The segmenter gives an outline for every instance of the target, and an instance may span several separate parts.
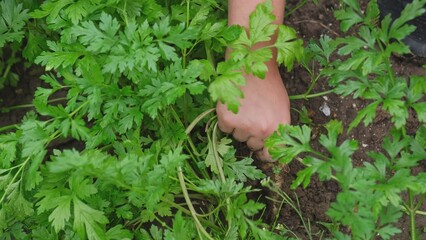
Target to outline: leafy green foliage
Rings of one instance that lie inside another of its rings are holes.
[[[313,176],[317,174],[322,181],[334,181],[339,184],[341,190],[327,212],[336,227],[330,229],[334,237],[341,239],[372,239],[379,236],[383,239],[392,239],[402,231],[395,226],[405,212],[412,218],[410,234],[412,239],[416,239],[415,211],[422,205],[425,194],[424,183],[424,173],[413,174],[413,168],[418,167],[421,161],[425,160],[425,150],[424,133],[425,125],[424,116],[425,76],[399,76],[392,66],[390,58],[393,54],[397,55],[409,53],[409,48],[401,41],[415,29],[407,23],[424,13],[425,1],[414,1],[403,10],[400,17],[392,21],[389,15],[379,22],[377,1],[370,1],[364,11],[358,1],[342,0],[342,9],[335,11],[335,17],[341,21],[341,30],[345,32],[354,27],[357,34],[353,36],[342,37],[334,40],[327,36],[321,37],[319,43],[311,41],[306,49],[301,63],[311,76],[314,82],[323,77],[327,77],[336,94],[367,100],[366,106],[360,110],[348,127],[348,133],[362,122],[367,126],[373,123],[377,113],[388,114],[393,126],[389,131],[388,137],[384,138],[381,149],[367,153],[367,157],[362,166],[353,166],[354,154],[359,148],[356,140],[346,139],[341,135],[344,131],[343,124],[335,119],[325,125],[324,133],[319,136],[317,143],[314,143],[310,128],[306,125],[298,126],[282,126],[265,142],[273,157],[285,163],[297,160],[306,166],[299,172],[291,187],[296,188],[301,185],[305,188],[309,185]],[[419,123],[408,135],[406,123],[410,115]],[[332,54],[346,56],[341,60],[332,60]],[[310,67],[314,63],[320,64],[321,69],[316,71]],[[408,199],[402,196],[408,195]]]
[[[18,53],[22,40],[26,34],[24,27],[29,18],[28,11],[30,10],[24,8],[22,3],[18,3],[12,0],[2,0],[0,3],[0,89],[1,89],[8,85],[15,86],[19,80],[19,76],[15,73],[11,71],[13,65],[20,61],[17,53]]]
[[[209,130],[207,142],[197,127],[191,135],[187,127],[203,120],[197,117],[215,104],[215,100],[225,98],[234,100],[236,108],[241,95],[238,86],[244,84],[243,68],[259,76],[267,72],[263,64],[273,56],[268,48],[252,52],[240,42],[245,36],[254,44],[270,39],[277,26],[271,24],[271,3],[260,5],[252,16],[250,34],[235,26],[226,26],[226,1],[193,1],[189,2],[149,1],[96,0],[92,1],[47,0],[24,5],[7,0],[1,2],[0,44],[22,54],[30,63],[42,65],[47,72],[41,77],[43,84],[37,88],[33,99],[34,111],[30,111],[14,131],[0,133],[0,234],[2,239],[198,239],[204,234],[219,239],[249,238],[276,239],[277,235],[255,218],[266,206],[247,198],[248,193],[256,190],[244,185],[249,179],[256,180],[264,177],[263,173],[252,165],[252,158],[237,159],[229,138],[215,143],[218,132]],[[215,59],[222,59],[226,47],[239,46],[242,57],[215,63]],[[73,148],[63,147],[62,142],[76,142]],[[26,47],[18,45],[25,36]],[[9,67],[21,59],[14,58]],[[208,86],[213,100],[209,99]],[[193,214],[201,209],[204,213]]]
[[[342,21],[342,31],[356,23],[362,22],[366,25],[361,26],[358,31],[359,38],[355,36],[335,40],[341,46],[338,50],[338,54],[350,56],[347,60],[337,64],[334,71],[330,71],[329,75],[337,75],[330,83],[336,87],[336,92],[345,96],[351,95],[374,101],[361,111],[351,124],[349,130],[355,127],[362,121],[367,125],[373,122],[376,115],[376,111],[380,107],[391,115],[392,121],[397,128],[402,128],[405,124],[408,117],[408,112],[410,108],[414,109],[419,116],[419,120],[423,121],[420,110],[424,104],[420,98],[413,101],[405,101],[413,87],[422,95],[424,88],[416,83],[410,87],[412,81],[397,76],[389,61],[391,54],[404,54],[409,52],[409,48],[402,43],[403,39],[416,29],[406,23],[424,13],[425,1],[414,1],[405,8],[400,17],[392,22],[390,16],[386,16],[379,27],[374,23],[378,21],[377,3],[370,1],[365,15],[361,14],[357,1],[343,1],[348,4],[342,9],[336,12],[336,17]],[[412,79],[423,78],[425,76],[411,76]],[[346,74],[338,74],[336,71],[344,71]]]
[[[400,134],[396,129],[392,131],[392,137],[384,140],[383,148],[387,154],[373,152],[369,153],[372,163],[365,161],[364,166],[355,168],[352,164],[352,155],[358,148],[356,141],[352,140],[346,140],[338,145],[338,138],[343,129],[341,123],[337,121],[332,121],[326,125],[327,133],[320,136],[319,142],[322,148],[326,150],[326,154],[313,149],[309,140],[311,136],[306,126],[281,126],[278,132],[268,139],[267,144],[273,157],[288,162],[304,152],[300,161],[306,165],[305,169],[299,172],[291,187],[295,188],[302,184],[307,187],[313,174],[318,174],[321,179],[326,180],[332,179],[338,182],[342,190],[338,195],[336,201],[331,206],[327,213],[336,222],[350,227],[354,238],[371,238],[379,233],[383,239],[389,239],[396,234],[402,232],[393,225],[402,215],[402,211],[399,206],[403,204],[402,193],[408,191],[418,194],[424,194],[424,174],[420,173],[416,176],[411,175],[410,168],[417,165],[419,161],[424,160],[425,146],[420,137],[424,129],[424,125],[414,138],[410,136]],[[290,150],[297,145],[300,150],[296,152]],[[420,155],[415,151],[421,151]]]
[[[24,35],[23,28],[26,22],[29,18],[28,13],[28,9],[23,9],[23,5],[19,4],[12,0],[2,0],[0,3],[0,12],[1,16],[0,21],[0,49],[8,42],[19,42],[23,39]]]

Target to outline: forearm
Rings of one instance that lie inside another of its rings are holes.
[[[228,21],[230,25],[238,24],[248,29],[249,25],[249,16],[255,9],[258,4],[264,2],[264,0],[229,0],[228,5]],[[272,0],[273,9],[273,13],[276,17],[275,24],[282,24],[283,22],[284,14],[285,0]]]

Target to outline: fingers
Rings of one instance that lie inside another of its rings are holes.
[[[226,123],[222,118],[218,118],[218,124],[219,128],[222,132],[230,134],[234,131],[234,127],[229,124]]]
[[[267,148],[264,148],[256,152],[256,154],[257,158],[258,158],[263,161],[268,162],[273,162],[277,161],[273,159],[272,158],[269,153]]]
[[[250,137],[247,141],[247,146],[253,151],[257,151],[262,149],[264,145],[264,141],[261,139],[253,137]]]
[[[257,157],[258,158],[263,161],[268,162],[273,162],[276,160],[273,160],[268,151],[264,146],[264,140],[251,136],[250,135],[247,131],[244,131],[240,129],[235,129],[226,125],[220,125],[218,122],[220,130],[226,133],[232,133],[232,134],[234,138],[235,139],[240,142],[246,142],[248,147],[250,148],[250,150],[254,151]]]

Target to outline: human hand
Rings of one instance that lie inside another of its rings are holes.
[[[237,114],[235,114],[227,109],[226,105],[218,103],[216,109],[218,117],[218,124],[220,129],[226,133],[232,134],[235,139],[241,142],[246,142],[248,146],[261,160],[272,161],[267,149],[264,148],[264,140],[276,130],[279,124],[290,124],[290,105],[288,95],[281,78],[277,64],[271,61],[267,63],[268,69],[265,79],[260,79],[252,75],[246,75],[246,85],[241,87],[245,97],[241,101],[241,105]]]

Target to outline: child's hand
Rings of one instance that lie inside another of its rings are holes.
[[[216,108],[218,116],[218,125],[223,132],[232,134],[235,139],[242,142],[247,142],[248,147],[255,152],[261,160],[272,161],[267,149],[263,148],[265,139],[275,131],[280,123],[286,124],[290,124],[290,105],[288,96],[284,86],[276,63],[268,62],[268,69],[269,69],[264,80],[250,75],[246,76],[247,84],[241,88],[244,93],[244,99],[241,99],[241,105],[237,114],[228,111],[225,105],[218,103]]]

